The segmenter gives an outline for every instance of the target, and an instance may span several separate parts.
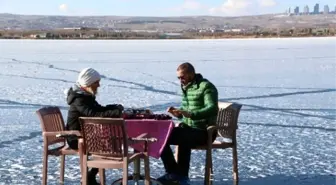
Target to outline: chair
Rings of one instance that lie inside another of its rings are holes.
[[[238,182],[238,167],[237,146],[236,133],[236,129],[238,129],[238,123],[237,125],[239,113],[242,105],[235,103],[218,102],[219,110],[217,117],[216,126],[210,126],[207,128],[208,134],[208,138],[207,145],[194,148],[192,149],[197,150],[206,150],[206,159],[205,176],[204,185],[211,185],[211,175],[213,174],[212,159],[212,149],[221,149],[232,148],[233,164],[233,178],[236,183]],[[216,141],[212,142],[212,137],[217,131],[217,137],[219,136],[226,139],[230,139],[232,142],[222,141]],[[178,150],[178,146],[176,146],[175,155],[176,160],[178,160],[177,157]]]
[[[149,164],[149,157],[146,148],[144,152],[134,153],[128,153],[129,142],[135,142],[136,138],[132,139],[128,138],[126,132],[125,123],[124,119],[120,118],[105,118],[83,117],[79,118],[81,126],[83,139],[83,172],[82,179],[83,185],[87,185],[87,173],[88,167],[93,168],[99,168],[101,184],[105,185],[105,180],[104,169],[109,168],[118,169],[123,168],[123,177],[122,184],[127,185],[128,179],[129,179],[128,172],[128,167],[130,163],[134,162],[138,162],[141,158],[144,159],[145,175],[145,185],[150,185]],[[147,149],[147,144],[144,145]]]
[[[39,118],[42,130],[43,140],[43,168],[42,181],[42,185],[47,185],[48,157],[49,155],[54,156],[60,156],[61,161],[60,172],[60,183],[64,185],[64,175],[65,159],[65,155],[78,155],[80,151],[81,147],[79,147],[79,150],[73,150],[66,146],[65,139],[57,137],[57,135],[65,135],[67,134],[80,136],[80,132],[76,131],[65,131],[65,127],[63,118],[59,108],[57,107],[52,106],[48,107],[44,107],[36,111]],[[53,145],[60,145],[61,145],[50,149],[49,147]]]

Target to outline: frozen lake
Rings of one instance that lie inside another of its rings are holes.
[[[1,91],[0,104],[0,185],[11,184],[40,184],[42,173],[42,140],[40,124],[34,111],[45,105],[56,105],[61,107],[65,119],[67,115],[67,107],[63,91],[74,83],[80,70],[86,67],[93,67],[104,75],[97,100],[102,104],[121,103],[126,107],[149,108],[158,113],[165,111],[168,106],[179,106],[181,93],[175,71],[181,62],[190,61],[201,74],[217,86],[220,100],[236,102],[243,104],[239,119],[238,142],[239,174],[241,181],[240,185],[258,185],[262,184],[283,185],[335,185],[336,165],[335,147],[336,119],[336,38],[287,38],[284,39],[190,40],[150,40],[100,41],[0,40],[0,87]],[[215,185],[232,184],[232,164],[231,149],[223,151],[217,150],[213,152]],[[192,155],[192,162],[190,174],[193,184],[201,185],[203,181],[205,152],[196,150]],[[79,184],[80,176],[78,162],[78,157],[67,157],[65,184]],[[49,184],[56,184],[59,177],[58,158],[49,159]],[[165,171],[160,160],[151,159],[151,175],[156,178]],[[107,170],[108,183],[121,176],[120,170]]]

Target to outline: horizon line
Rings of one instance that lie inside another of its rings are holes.
[[[242,17],[257,16],[276,15],[283,14],[287,15],[287,13],[286,12],[280,13],[269,13],[259,14],[241,15],[212,15],[208,14],[202,15],[200,14],[196,15],[168,15],[164,16],[146,15],[111,15],[113,14],[107,15],[109,14],[101,15],[71,15],[53,14],[22,14],[16,13],[0,12],[0,16],[2,14],[16,15],[25,16],[52,16],[71,17],[163,17],[161,18],[168,17],[232,17],[230,18],[237,17]]]

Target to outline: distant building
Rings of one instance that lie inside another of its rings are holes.
[[[183,38],[183,34],[181,33],[164,33],[160,35],[160,38],[163,39],[179,39]]]
[[[94,30],[98,30],[98,28],[94,28],[82,27],[66,27],[62,29],[64,29],[64,30],[79,31],[79,30],[86,31]]]
[[[132,32],[146,33],[156,33],[159,31],[157,30],[132,30]]]
[[[81,30],[81,27],[65,27],[67,28],[62,28],[65,30]]]
[[[294,14],[298,15],[299,13],[299,7],[297,7],[299,6],[295,7],[294,12]]]
[[[41,33],[39,34],[32,34],[28,36],[31,38],[46,38],[48,34],[49,33]]]
[[[214,33],[220,33],[224,32],[224,29],[212,29],[211,32]]]
[[[303,13],[307,15],[309,14],[309,8],[307,4],[304,8],[304,12]]]
[[[319,3],[315,4],[313,13],[315,14],[319,14],[319,4],[317,4]]]
[[[326,5],[324,7],[324,12],[322,13],[326,14],[329,14],[329,7],[330,6]]]
[[[242,29],[231,29],[233,33],[234,32],[242,32]]]
[[[231,32],[239,33],[243,31],[242,29],[227,29],[223,31],[226,33]]]

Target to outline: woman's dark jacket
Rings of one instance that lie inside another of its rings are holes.
[[[116,118],[121,117],[122,111],[122,106],[114,105],[101,106],[96,100],[95,96],[91,94],[86,92],[76,85],[74,87],[70,88],[67,94],[67,103],[70,107],[68,113],[66,128],[66,130],[76,130],[80,131],[81,130],[79,121],[79,117],[107,117]],[[67,140],[71,148],[77,149],[77,138],[70,137]]]

